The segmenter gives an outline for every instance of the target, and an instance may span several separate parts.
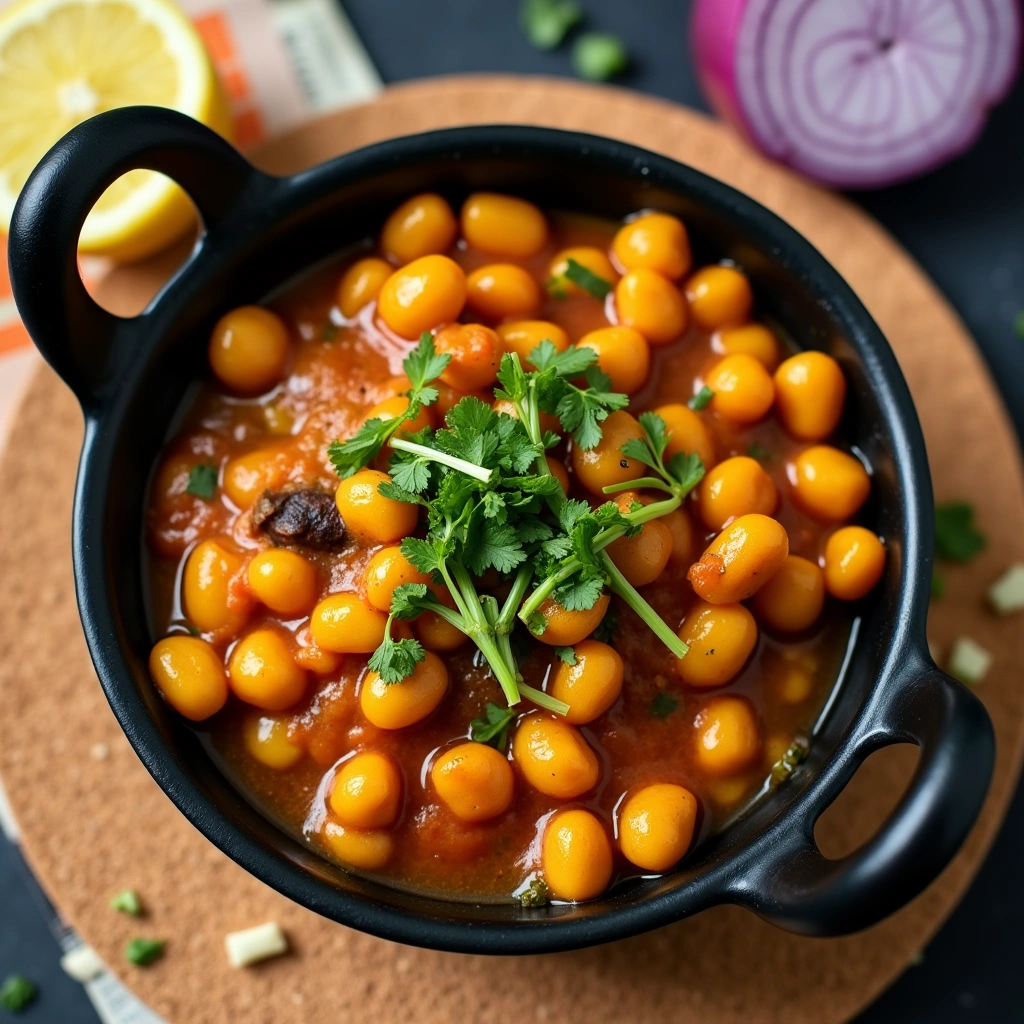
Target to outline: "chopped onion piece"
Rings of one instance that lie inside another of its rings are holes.
[[[947,667],[950,674],[964,683],[973,684],[979,683],[990,669],[993,657],[990,652],[969,637],[961,637],[954,644],[951,650]]]
[[[1024,609],[1024,564],[1016,563],[1008,568],[1004,574],[990,586],[987,592],[988,601],[996,612],[1005,615]]]
[[[888,0],[882,3],[841,0],[699,0],[694,4],[691,37],[699,76],[710,103],[770,156],[820,181],[843,187],[875,187],[912,177],[938,166],[969,147],[981,131],[989,108],[1007,93],[1017,72],[1021,34],[1019,0]]]
[[[288,944],[284,933],[276,922],[270,922],[247,929],[230,933],[225,936],[225,946],[229,962],[233,967],[240,968],[288,952]]]
[[[92,947],[83,943],[62,956],[60,964],[65,973],[75,980],[83,984],[96,978],[106,970],[105,965]]]

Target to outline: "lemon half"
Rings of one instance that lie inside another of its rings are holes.
[[[18,194],[34,167],[51,146],[72,127],[97,113],[129,104],[151,104],[177,109],[228,137],[231,128],[228,105],[200,36],[181,10],[165,0],[22,0],[0,14],[0,226],[7,231]],[[129,261],[157,251],[187,231],[194,221],[194,208],[181,189],[165,176],[146,170],[133,170],[111,184],[84,221],[79,251]]]

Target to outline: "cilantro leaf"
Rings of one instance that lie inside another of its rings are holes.
[[[554,651],[555,655],[565,663],[570,666],[574,666],[577,662],[577,657],[574,648],[570,646],[555,646]]]
[[[596,299],[604,299],[609,293],[612,287],[611,283],[598,275],[571,257],[567,260],[567,266],[564,272],[564,277]]]
[[[605,586],[605,581],[602,575],[582,571],[571,577],[555,589],[555,597],[559,604],[568,611],[580,611],[592,609],[600,598]]]
[[[628,52],[619,37],[609,33],[588,32],[578,38],[573,46],[572,59],[574,68],[581,77],[593,81],[605,81],[625,71],[629,63]]]
[[[705,384],[699,392],[690,399],[687,404],[693,411],[700,411],[706,408],[714,396],[714,392]]]
[[[527,378],[519,359],[512,353],[505,353],[502,357],[497,375],[497,379],[502,388],[495,391],[496,397],[512,401],[519,401],[527,394]]]
[[[445,418],[446,423],[451,430],[467,434],[482,434],[494,426],[498,418],[492,407],[475,396],[466,396],[450,409]]]
[[[519,713],[514,708],[502,708],[488,701],[485,711],[485,717],[472,720],[470,724],[470,740],[494,746],[499,750],[504,751],[507,747],[509,729]]]
[[[512,526],[488,520],[474,539],[474,543],[463,552],[463,560],[466,567],[473,574],[479,576],[492,567],[503,574],[509,572],[526,559],[526,553]]]
[[[401,553],[414,567],[425,574],[429,574],[439,571],[443,556],[436,545],[426,540],[412,537],[407,537],[402,540],[400,547]]]
[[[218,480],[218,469],[214,464],[205,463],[195,465],[190,468],[186,492],[191,495],[208,500],[213,498],[216,492]]]
[[[439,377],[451,361],[451,355],[447,353],[436,353],[434,340],[430,332],[423,332],[417,347],[403,360],[403,368],[412,385],[413,393],[425,387],[425,385]],[[435,389],[432,401],[438,396]],[[430,401],[421,400],[425,404],[430,404]]]
[[[653,717],[661,719],[667,718],[670,715],[678,708],[678,700],[670,694],[664,691],[658,693],[652,701],[649,707],[649,711]]]
[[[425,490],[429,483],[430,477],[430,466],[426,459],[418,457],[404,459],[394,462],[391,467],[391,475],[393,484],[404,491],[416,494]],[[393,496],[386,493],[384,496]]]
[[[556,377],[578,377],[597,362],[597,352],[587,347],[578,347],[572,346],[560,352],[549,339],[544,339],[531,351],[528,362],[539,371],[551,371]]]
[[[371,671],[375,671],[386,684],[396,684],[414,673],[416,664],[424,660],[426,652],[419,641],[406,638],[395,641],[388,634],[369,660],[368,667]]]
[[[392,433],[395,419],[385,420],[375,417],[365,422],[354,436],[343,442],[337,441],[332,442],[328,449],[328,457],[340,477],[346,478],[373,461]]]
[[[158,959],[162,954],[166,944],[165,940],[141,938],[133,938],[127,944],[124,951],[125,959],[136,966],[148,966]]]
[[[425,609],[429,591],[427,585],[422,583],[401,584],[394,589],[389,613],[396,619],[412,619]]]
[[[986,537],[974,528],[974,507],[967,502],[955,501],[935,506],[935,544],[936,554],[943,559],[960,562],[968,561],[977,555],[986,546]]]
[[[689,453],[677,452],[669,461],[667,465],[668,474],[687,492],[693,489],[705,475],[705,466],[697,453]]]
[[[587,389],[581,389],[569,384],[554,410],[566,430],[571,433],[575,442],[584,450],[591,450],[599,443],[602,433],[599,424],[605,420],[610,412],[625,408],[629,401],[627,395],[611,391],[611,380],[592,365],[586,372]]]

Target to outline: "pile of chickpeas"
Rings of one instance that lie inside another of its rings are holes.
[[[540,341],[590,347],[615,389],[631,395],[648,388],[658,352],[678,345],[692,327],[710,337],[714,359],[673,401],[652,406],[670,430],[668,454],[697,452],[708,472],[686,505],[607,548],[624,577],[636,588],[673,582],[686,613],[677,630],[690,652],[679,660],[664,652],[671,673],[700,707],[677,739],[694,777],[723,781],[752,770],[765,747],[755,708],[743,694],[703,695],[735,681],[758,646],[759,624],[784,637],[805,635],[822,617],[827,597],[854,602],[875,587],[885,568],[885,548],[874,532],[850,522],[870,495],[870,475],[858,458],[828,443],[842,416],[847,384],[835,359],[814,350],[788,356],[770,327],[752,321],[753,294],[746,276],[732,263],[693,269],[687,229],[674,215],[647,211],[621,225],[609,248],[577,244],[548,255],[552,230],[542,210],[518,198],[481,192],[465,200],[459,218],[441,195],[411,197],[386,219],[377,254],[351,262],[337,284],[333,315],[340,327],[408,348],[426,331],[452,360],[440,378],[440,400],[406,425],[409,433],[434,425],[465,395],[477,395],[513,416],[515,407],[492,396],[501,355],[515,351],[524,363]],[[416,637],[428,651],[410,678],[390,686],[364,666],[382,640],[394,589],[404,583],[426,583],[452,608],[452,597],[408,562],[398,545],[420,529],[419,508],[380,495],[377,485],[388,480],[386,456],[339,483],[325,456],[331,436],[310,436],[272,394],[287,378],[298,345],[293,327],[271,309],[247,305],[223,316],[208,342],[210,368],[226,396],[262,402],[273,443],[233,446],[228,429],[213,507],[184,493],[183,457],[168,460],[154,484],[153,516],[181,528],[180,612],[192,635],[178,622],[153,648],[149,666],[156,686],[177,712],[198,723],[219,713],[231,695],[251,708],[242,725],[245,751],[265,768],[288,773],[316,749],[298,724],[314,695],[357,665],[359,714],[371,737],[443,720],[445,698],[455,686],[446,658],[468,642],[465,635],[432,612],[395,626],[395,635]],[[452,722],[448,742],[431,755],[421,782],[385,747],[364,743],[330,763],[319,841],[347,866],[383,872],[394,858],[414,788],[419,805],[438,803],[467,829],[502,818],[524,787],[551,800],[538,820],[541,875],[555,899],[586,900],[607,890],[620,858],[640,872],[666,872],[688,853],[702,804],[690,787],[657,778],[620,795],[613,819],[587,800],[606,770],[583,729],[598,730],[623,697],[624,662],[617,645],[592,638],[610,603],[606,593],[590,611],[568,611],[548,598],[542,644],[573,648],[573,664],[556,657],[545,678],[547,693],[570,706],[564,718],[526,708],[512,729],[509,753],[467,739],[467,721]],[[263,491],[331,483],[349,545],[338,555],[272,545],[247,519]],[[600,443],[589,452],[563,443],[547,460],[565,490],[600,504],[604,487],[640,479],[649,470],[620,452],[627,439],[643,437],[634,409],[608,415]],[[717,430],[735,438],[773,414],[796,448],[778,481],[749,453],[718,459]],[[393,418],[407,409],[409,380],[399,375],[377,383],[360,418]],[[822,550],[795,555],[777,510],[784,500],[822,532]],[[613,286],[605,302],[587,296],[564,276],[570,258]],[[575,303],[585,330],[538,317],[554,301]],[[640,489],[615,495],[623,510],[655,499]],[[686,400],[706,386],[713,394],[705,409],[692,409]],[[469,270],[453,256],[478,254]],[[561,433],[557,419],[545,415],[543,427]]]

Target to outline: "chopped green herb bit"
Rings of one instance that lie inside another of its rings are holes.
[[[714,392],[705,384],[699,392],[688,401],[688,406],[695,411],[700,411],[706,408],[714,396]]]
[[[0,1006],[13,1013],[18,1013],[30,1004],[36,996],[38,991],[37,986],[25,976],[15,974],[7,977],[0,987]]]
[[[579,287],[596,299],[604,299],[612,289],[611,283],[598,275],[571,257],[567,260],[567,265],[564,275],[566,279]]]
[[[966,502],[951,502],[937,505],[935,511],[935,546],[938,557],[951,561],[966,562],[973,558],[985,547],[986,539],[974,526],[974,507]]]
[[[569,646],[555,646],[554,652],[564,663],[570,666],[574,666],[577,661],[576,653],[573,647]]]
[[[791,776],[799,764],[805,760],[809,752],[810,747],[807,739],[803,737],[797,737],[779,760],[773,765],[770,775],[771,784],[775,785],[783,781]]]
[[[751,458],[762,463],[768,463],[773,457],[771,451],[756,441],[750,444],[747,454]]]
[[[165,940],[141,938],[133,938],[127,944],[124,951],[125,960],[137,966],[147,966],[158,960],[163,953],[166,944]]]
[[[545,283],[545,289],[551,297],[557,300],[563,300],[568,297],[568,293],[565,287],[565,279],[560,276],[551,276]]]
[[[470,724],[470,740],[491,745],[502,751],[507,748],[509,730],[518,713],[514,708],[502,708],[489,702],[486,707],[484,718],[474,719]]]
[[[1020,338],[1024,339],[1024,310],[1021,310],[1015,317],[1014,325],[1016,332]]]
[[[325,325],[322,332],[322,339],[325,341],[332,341],[336,338],[338,331],[338,326],[329,320]]]
[[[651,703],[649,709],[652,716],[659,719],[664,719],[671,715],[678,707],[678,700],[670,694],[664,691],[657,694]]]
[[[218,480],[218,468],[211,464],[197,464],[190,469],[186,491],[191,495],[208,500],[213,498],[216,492]]]
[[[112,899],[110,903],[110,907],[119,912],[136,917],[141,916],[142,912],[142,905],[138,894],[135,890],[129,889],[125,889],[116,894]]]
[[[570,30],[582,21],[582,12],[578,5],[570,0],[524,0],[521,7],[520,18],[522,27],[532,45],[540,49],[553,49],[560,45]]]
[[[519,895],[520,904],[526,908],[536,908],[545,906],[549,901],[549,890],[543,879],[535,878],[530,881],[528,885]]]
[[[625,71],[629,63],[628,53],[620,39],[616,36],[604,33],[586,33],[578,38],[573,47],[572,55],[573,65],[577,73],[583,78],[594,81],[606,81]]]

